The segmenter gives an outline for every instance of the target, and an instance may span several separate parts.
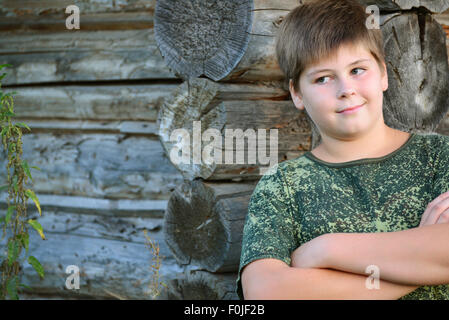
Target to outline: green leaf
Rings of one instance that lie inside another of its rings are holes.
[[[39,213],[41,217],[41,209],[39,201],[37,197],[34,192],[30,189],[27,189],[25,192],[26,196],[27,196],[33,200],[39,212]]]
[[[13,262],[16,261],[19,254],[19,243],[17,240],[13,240],[8,243],[8,265],[11,266],[12,266]]]
[[[26,254],[28,254],[29,246],[29,235],[28,233],[24,233],[21,235],[19,235],[19,240],[21,241],[22,245],[25,249],[26,250]]]
[[[0,66],[0,70],[4,68],[5,67],[14,67],[10,64],[3,64],[1,65]]]
[[[34,182],[33,178],[32,178],[29,166],[26,160],[25,159],[22,163],[22,168],[23,168],[26,175]]]
[[[9,151],[11,154],[12,150],[13,149],[17,146],[16,145],[15,143],[11,143],[9,146]]]
[[[39,222],[35,221],[37,220],[29,219],[27,222],[37,231],[43,240],[46,240],[45,236],[43,232],[43,229]]]
[[[18,188],[17,181],[18,179],[16,175],[14,175],[13,178],[13,187],[16,194],[18,192]]]
[[[6,216],[5,217],[5,223],[9,223],[10,220],[13,213],[16,208],[16,206],[12,206],[8,207]]]
[[[32,130],[28,127],[30,126],[28,126],[24,123],[22,122],[18,122],[20,123],[15,123],[16,127],[17,126],[23,127],[29,130],[30,131]]]
[[[44,279],[44,270],[42,266],[38,260],[33,256],[29,256],[28,259],[28,263],[33,266],[33,267],[42,279],[43,277]]]
[[[0,186],[0,192],[4,190],[7,190],[9,187],[9,185],[2,185],[4,186]]]
[[[7,284],[7,292],[10,298],[14,300],[19,300],[19,298],[17,292],[18,285],[17,284],[18,281],[17,276],[13,276],[12,278],[8,279]]]
[[[31,168],[36,169],[40,171],[41,171],[41,168],[40,168],[36,166],[31,166]]]
[[[2,136],[6,135],[7,130],[8,132],[8,127],[5,126],[5,128],[4,126],[1,132],[1,134]]]
[[[32,288],[27,285],[26,285],[22,283],[21,283],[18,285],[27,289],[32,290]]]
[[[15,117],[16,115],[16,114],[8,110],[8,111],[5,112],[5,115],[11,117]]]

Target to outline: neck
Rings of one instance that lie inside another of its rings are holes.
[[[398,141],[397,136],[402,133],[398,130],[389,127],[384,124],[381,128],[376,130],[372,130],[362,135],[345,139],[341,138],[324,135],[322,135],[322,142],[319,146],[320,150],[319,151],[321,157],[325,157],[329,159],[333,162],[343,162],[366,158],[370,158],[381,157],[388,154],[397,148],[391,145],[392,141]]]

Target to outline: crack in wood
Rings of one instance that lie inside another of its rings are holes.
[[[425,40],[426,28],[426,24],[427,14],[421,13],[423,12],[418,12],[418,23],[419,29],[420,49],[420,55],[421,55],[420,59],[422,60],[424,55],[425,47]]]

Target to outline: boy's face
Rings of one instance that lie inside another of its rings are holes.
[[[388,78],[386,68],[382,63],[382,71],[373,55],[361,45],[341,45],[332,56],[306,68],[302,73],[299,80],[300,92],[295,92],[290,80],[290,90],[294,104],[300,111],[305,108],[322,135],[330,136],[341,139],[354,137],[361,133],[366,132],[374,128],[380,128],[384,123],[382,110],[383,102],[383,93],[388,87]],[[352,112],[339,112],[347,107],[362,106]]]

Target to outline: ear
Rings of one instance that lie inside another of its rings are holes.
[[[296,92],[294,88],[292,79],[290,79],[289,82],[289,89],[293,102],[298,110],[304,110],[304,106],[302,97],[300,93]]]
[[[385,63],[382,62],[382,68],[383,66],[381,77],[382,75],[381,82],[382,86],[382,90],[385,91],[388,89],[388,74],[387,69]]]

